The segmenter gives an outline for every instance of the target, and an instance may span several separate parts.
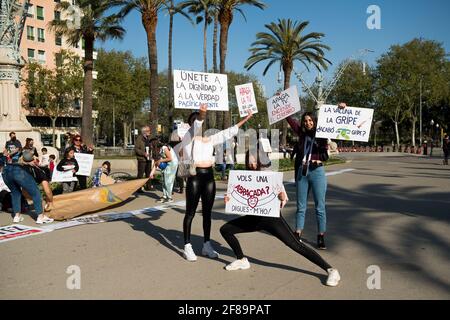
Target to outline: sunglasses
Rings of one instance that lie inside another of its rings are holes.
[[[74,139],[74,141],[81,141],[81,139]]]

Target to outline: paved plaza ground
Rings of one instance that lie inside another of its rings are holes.
[[[224,201],[217,198],[213,213],[212,241],[221,257],[217,260],[201,257],[194,263],[186,262],[182,257],[183,240],[182,227],[184,209],[182,205],[119,221],[69,228],[0,244],[0,299],[245,299],[450,299],[450,281],[448,276],[450,260],[450,167],[442,167],[441,160],[410,156],[391,156],[372,154],[350,154],[346,164],[327,167],[327,172],[342,172],[343,168],[355,170],[329,176],[327,200],[328,217],[327,250],[319,252],[329,263],[339,269],[342,279],[338,288],[325,287],[326,274],[319,268],[286,247],[276,239],[264,233],[256,233],[238,236],[252,266],[250,270],[237,272],[226,272],[223,267],[235,258],[219,232],[220,226],[233,217],[224,213]],[[155,200],[160,194],[148,192],[113,210],[117,212],[157,206]],[[290,200],[283,214],[293,227],[295,219],[295,186],[291,183],[294,173],[285,173],[285,181]],[[69,290],[66,285],[67,268],[72,265],[80,266],[81,273],[81,290]],[[193,249],[200,255],[202,242],[202,220],[200,212],[193,221]],[[368,266],[379,266],[381,273],[381,289],[368,290]],[[306,238],[314,247],[316,234],[315,219],[311,200],[307,216]],[[10,214],[0,213],[0,226],[11,225]],[[226,184],[218,182],[218,195],[225,193]],[[23,224],[35,226],[34,222],[28,215]],[[184,196],[176,194],[176,201],[182,201]]]

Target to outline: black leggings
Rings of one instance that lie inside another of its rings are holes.
[[[216,194],[216,186],[214,178],[214,173],[212,168],[202,169],[197,167],[197,175],[189,178],[188,177],[186,189],[186,211],[183,226],[185,244],[190,244],[191,229],[192,221],[195,215],[200,198],[202,199],[203,231],[204,229],[204,241],[206,242],[210,240],[211,225],[211,213]]]
[[[244,233],[249,233],[257,231],[266,231],[276,237],[286,245],[312,262],[321,268],[326,271],[331,267],[318,253],[308,246],[299,241],[283,217],[276,218],[253,216],[243,216],[227,223],[221,227],[220,231],[223,237],[234,252],[238,259],[243,259],[244,255],[238,240],[235,236],[235,234]]]

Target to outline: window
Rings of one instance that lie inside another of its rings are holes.
[[[38,28],[38,41],[41,42],[45,42],[45,38],[44,29]]]
[[[32,4],[29,4],[28,7],[28,16],[29,18],[33,18],[34,16],[34,8]]]
[[[35,58],[35,49],[28,49],[28,58],[31,59]]]
[[[36,11],[37,19],[40,20],[44,20],[44,8],[40,6],[37,6],[37,11],[36,9],[37,13]]]
[[[46,60],[45,53],[46,52],[42,50],[38,50],[38,60],[41,62],[45,62]]]
[[[61,12],[59,11],[54,11],[54,20],[59,21],[60,21],[61,17]]]
[[[63,56],[62,58],[62,53],[55,53],[55,63],[57,67],[60,67],[62,65],[62,61],[64,60],[62,60]]]
[[[57,34],[59,33],[55,34],[55,43],[57,46],[61,46],[62,44],[62,38],[61,34]]]
[[[27,26],[27,39],[30,40],[35,40],[34,31],[34,27],[30,26]]]

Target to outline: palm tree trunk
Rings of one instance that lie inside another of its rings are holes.
[[[226,59],[227,51],[228,37],[229,29],[231,22],[231,14],[226,10],[222,10],[219,16],[219,20],[221,28],[220,33],[220,73],[225,75],[226,71]],[[223,128],[229,128],[231,121],[230,116],[230,112],[223,112]]]
[[[214,18],[214,24],[213,45],[213,71],[214,73],[218,73],[217,55],[218,35],[218,12],[216,12]],[[209,112],[208,115],[208,124],[209,128],[217,128],[218,126],[218,113],[216,112]]]
[[[157,12],[148,11],[142,13],[142,17],[143,23],[147,34],[148,54],[149,58],[150,80],[150,90],[149,94],[150,98],[151,110],[149,119],[152,132],[152,135],[156,136],[159,133],[157,132],[158,126],[159,92],[158,66],[157,53],[156,29],[157,27]]]
[[[293,68],[294,67],[290,65],[288,66],[283,66],[284,78],[284,90],[287,90],[290,86],[290,81]],[[282,131],[281,142],[280,140],[281,146],[285,147],[287,143],[287,121],[283,119],[282,124]]]
[[[168,78],[169,106],[169,129],[171,133],[173,126],[173,113],[174,109],[173,102],[173,78],[172,71],[173,73],[172,58],[173,26],[173,14],[170,14],[169,34],[168,55]],[[171,4],[173,5],[173,3],[171,0]]]
[[[204,67],[204,72],[206,73],[208,72],[207,57],[207,35],[208,21],[209,17],[207,11],[208,10],[205,10],[204,23],[203,45],[203,49]]]
[[[93,93],[93,75],[92,77],[93,66],[94,36],[85,36],[85,50],[84,73],[83,95],[82,124],[81,133],[83,141],[87,145],[92,145],[93,139],[92,135],[93,131],[92,115]]]
[[[214,25],[213,44],[213,67],[214,73],[218,73],[217,56],[218,35],[218,23],[219,25],[218,17],[218,13],[215,13],[214,21]]]

